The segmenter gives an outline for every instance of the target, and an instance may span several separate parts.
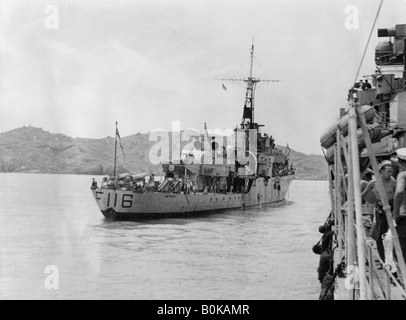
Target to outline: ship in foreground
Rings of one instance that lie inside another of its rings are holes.
[[[318,243],[313,246],[313,252],[320,255],[318,270],[318,278],[321,284],[320,300],[389,300],[406,299],[405,285],[406,275],[404,234],[398,226],[405,225],[406,217],[399,216],[394,209],[394,179],[398,177],[400,153],[406,145],[406,24],[400,24],[390,28],[378,29],[378,37],[386,37],[375,48],[375,57],[376,71],[365,79],[354,84],[349,90],[347,108],[340,109],[340,118],[323,132],[320,139],[321,145],[325,150],[325,156],[329,169],[329,189],[331,204],[330,212],[324,224],[318,229],[323,235]],[[368,193],[370,186],[374,186],[374,190]]]
[[[163,177],[159,179],[153,175],[137,174],[117,174],[116,166],[117,154],[117,129],[114,160],[114,174],[102,181],[101,186],[94,178],[91,189],[94,197],[101,211],[106,218],[120,220],[154,218],[168,218],[182,216],[192,217],[200,213],[228,209],[238,209],[252,206],[271,205],[278,205],[285,202],[291,181],[294,179],[295,169],[289,159],[290,150],[288,146],[283,150],[276,148],[273,137],[261,131],[262,125],[256,123],[254,117],[256,84],[260,82],[274,80],[261,80],[252,76],[254,49],[252,44],[250,76],[246,79],[240,80],[246,83],[246,95],[240,128],[235,128],[232,135],[221,137],[209,134],[205,124],[204,132],[193,137],[195,149],[185,152],[180,152],[179,157],[175,157],[178,147],[170,151],[172,158],[162,162]]]

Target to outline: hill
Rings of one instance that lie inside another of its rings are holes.
[[[54,134],[39,128],[29,126],[16,129],[0,134],[0,172],[52,173],[81,174],[98,175],[111,174],[113,170],[114,150],[115,137],[108,137],[100,139],[72,138],[62,134]],[[149,141],[149,134],[138,133],[127,137],[122,137],[121,141],[125,148],[125,158],[119,148],[118,172],[130,172],[139,173],[143,172],[160,174],[161,166],[152,164],[149,160],[149,151],[156,141]],[[316,180],[327,180],[327,166],[323,157],[319,155],[308,155],[292,150],[289,156],[297,170],[297,179]],[[278,147],[283,150],[283,147]]]
[[[292,150],[291,149],[290,159],[293,163],[296,168],[297,168],[296,173],[296,179],[305,180],[328,180],[328,174],[326,161],[324,157],[320,155],[312,155],[314,154],[308,155]]]

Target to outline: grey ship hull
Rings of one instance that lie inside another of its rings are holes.
[[[129,190],[123,190],[92,188],[92,192],[99,207],[104,216],[109,219],[120,220],[130,220],[157,218],[169,218],[183,216],[191,217],[196,216],[200,213],[264,205],[278,205],[284,203],[289,189],[290,184],[295,175],[288,175],[278,178],[272,177],[267,181],[263,178],[257,178],[248,193],[194,193],[186,194],[183,192],[179,193],[161,192],[137,192]]]

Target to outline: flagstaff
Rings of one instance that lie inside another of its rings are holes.
[[[115,186],[117,189],[117,137],[118,129],[117,127],[118,123],[116,120],[116,124],[115,139],[115,143],[114,160],[114,176]]]

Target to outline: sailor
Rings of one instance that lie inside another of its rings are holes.
[[[358,82],[354,83],[353,90],[354,88],[356,92],[357,91],[361,90],[361,89],[363,85],[364,84],[362,79]]]
[[[394,206],[393,215],[397,226],[396,227],[400,244],[402,250],[403,258],[406,259],[406,148],[401,148],[396,151],[397,153],[399,168],[400,171],[397,177],[396,188],[394,198]]]
[[[104,177],[101,184],[101,188],[106,188],[108,184],[107,177]]]
[[[374,173],[370,168],[366,168],[361,178],[360,184],[361,192],[363,192],[364,191],[368,184],[370,182],[375,179],[374,178],[373,173]],[[362,199],[364,203],[364,201],[366,201],[375,205],[376,199],[375,191],[371,189],[366,195],[365,193]]]
[[[376,237],[375,239],[377,244],[378,253],[384,262],[385,258],[382,235],[388,231],[388,224],[382,202],[379,198],[379,194],[376,194],[377,200],[375,206]],[[383,160],[378,166],[382,179],[383,185],[389,205],[393,208],[393,204],[394,194],[396,186],[396,181],[392,175],[393,169],[391,161],[387,160]],[[369,182],[367,186],[361,194],[363,198],[372,190],[375,189],[376,183],[376,179]]]
[[[374,212],[375,208],[376,198],[375,190],[371,190],[369,193],[365,194],[362,199],[362,203],[366,211],[367,218],[364,222],[364,226],[365,226],[369,234],[366,235],[370,236],[376,234],[376,223],[374,220]],[[366,168],[364,172],[361,177],[360,185],[361,193],[366,188],[369,182],[373,180],[374,176],[373,177],[373,172],[370,168]]]
[[[109,179],[107,183],[108,188],[114,188],[115,184],[114,179],[113,180],[110,176]]]
[[[396,179],[399,172],[398,157],[395,151],[391,154],[390,158],[391,164],[392,162],[393,170],[393,177]]]
[[[174,180],[176,180],[175,187],[175,188],[174,192],[176,193],[180,193],[182,184],[182,179],[178,178]]]
[[[92,188],[97,188],[97,180],[96,182],[95,178],[93,178],[92,183]]]
[[[367,81],[369,80],[365,80],[365,84],[364,82],[361,87],[362,90],[366,90],[372,88],[371,84]]]
[[[215,179],[216,178],[212,177],[209,179],[211,180],[210,185],[210,191],[208,192],[212,193],[215,193],[215,188],[216,182],[215,184]]]
[[[227,191],[227,184],[226,180],[223,180],[222,185],[222,189],[225,194]]]
[[[127,178],[128,180],[128,188],[130,188],[132,190],[134,186],[133,179],[131,176]]]
[[[190,180],[189,176],[187,176],[186,181],[186,190],[187,194],[189,194],[193,187],[192,181]]]
[[[149,187],[153,189],[155,186],[155,177],[153,173],[150,177],[149,183]]]

